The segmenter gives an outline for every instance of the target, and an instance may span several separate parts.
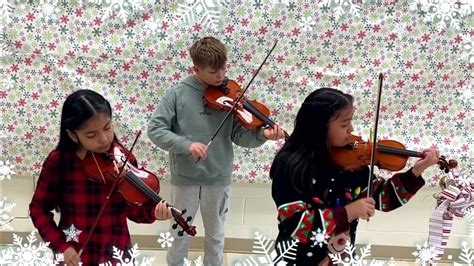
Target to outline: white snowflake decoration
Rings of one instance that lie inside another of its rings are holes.
[[[330,253],[328,254],[333,264],[337,265],[358,266],[367,265],[366,258],[371,255],[371,243],[360,249],[360,255],[355,254],[355,248],[350,242],[346,242],[346,245],[344,249],[341,253],[334,254]],[[383,265],[383,262],[373,259],[369,265]]]
[[[105,13],[102,17],[103,19],[112,18],[116,16],[120,19],[125,22],[129,15],[131,11],[139,10],[143,10],[142,1],[140,0],[104,0],[106,1],[98,0],[91,0],[88,2],[93,2],[97,5],[102,5],[104,3]]]
[[[349,0],[322,0],[319,4],[320,8],[321,7],[329,8],[333,13],[337,20],[338,19],[342,16],[359,16],[361,8],[360,5],[354,4],[357,3],[361,4],[366,1],[364,0],[355,1]]]
[[[53,263],[55,265],[61,263],[59,262],[64,262],[64,254],[60,253],[61,254],[56,254],[55,257],[55,259]],[[82,266],[82,262],[79,262],[79,266]]]
[[[0,258],[0,265],[10,264],[15,265],[23,265],[48,266],[53,264],[57,264],[58,260],[53,260],[53,254],[49,248],[49,242],[41,242],[38,246],[34,245],[37,239],[33,231],[28,235],[27,240],[28,242],[23,243],[23,238],[13,233],[14,242],[13,243],[14,247],[8,247],[7,249],[3,249]]]
[[[14,80],[9,76],[3,76],[1,77],[2,81],[2,87],[6,90],[8,91],[13,89],[14,85]],[[6,49],[6,46],[3,45],[5,44],[0,44],[0,57],[6,56],[8,52]],[[4,46],[5,47],[5,51],[4,48]]]
[[[71,226],[63,231],[66,236],[66,242],[73,241],[79,243],[79,236],[82,232],[82,231],[78,229],[73,225],[75,224],[71,224]]]
[[[461,21],[465,17],[472,15],[473,11],[473,6],[472,1],[466,0],[417,0],[411,4],[411,9],[414,10],[421,9],[425,14],[425,22],[432,22],[440,27],[448,28],[452,26],[458,28]]]
[[[13,172],[14,165],[11,165],[9,161],[3,162],[5,161],[0,161],[0,181],[2,181],[5,179],[11,180],[11,175],[15,174],[14,170]]]
[[[7,23],[11,21],[10,14],[13,13],[14,7],[12,4],[8,3],[8,1],[6,0],[0,0],[0,18],[6,22],[8,22]]]
[[[39,2],[38,0],[39,10],[39,16],[44,18],[48,20],[57,20],[58,18],[58,14],[61,12],[59,6],[59,0],[40,0]]]
[[[143,26],[143,29],[145,33],[153,35],[158,33],[160,30],[160,26],[158,22],[154,20],[148,20],[150,21],[146,21]]]
[[[198,23],[202,24],[202,27],[216,30],[222,8],[226,6],[224,1],[217,1],[195,0],[187,0],[187,1],[181,4],[181,2],[178,6],[179,15],[177,15],[177,19],[181,19],[184,21],[185,25],[190,26],[194,24]]]
[[[165,232],[167,233],[160,233],[160,236],[158,240],[157,240],[160,244],[162,248],[171,247],[174,240],[175,239],[171,236],[170,232]]]
[[[312,247],[316,247],[314,246],[319,245],[319,247],[321,247],[325,244],[328,244],[327,240],[329,239],[329,235],[324,231],[319,228],[318,228],[316,232],[315,231],[311,231],[312,235],[310,239],[312,242],[311,248]]]
[[[4,43],[0,43],[0,58],[3,57],[5,57],[11,54],[8,50],[7,45]],[[4,81],[8,78],[3,78],[2,76],[3,84],[3,85],[6,89],[10,82],[6,82]],[[1,30],[0,29],[0,34],[2,34]]]
[[[12,230],[13,228],[10,224],[10,223],[13,219],[9,214],[16,205],[15,203],[12,203],[8,201],[6,197],[4,197],[3,200],[0,201],[0,225],[3,229],[4,230]]]
[[[474,84],[469,87],[465,88],[462,93],[463,99],[462,97],[462,101],[470,105],[473,99],[474,85]],[[472,43],[469,43],[469,52],[463,53],[463,54],[467,55],[468,59],[467,60],[469,64],[474,64],[474,49],[470,46],[472,46]]]
[[[454,262],[454,265],[456,266],[467,265],[471,266],[474,265],[474,251],[468,247],[466,240],[461,243],[462,249],[459,258],[460,261],[465,262],[461,264]]]
[[[388,263],[388,266],[395,266],[396,265],[395,261],[393,257],[391,257]]]
[[[417,249],[416,251],[412,253],[416,258],[416,263],[421,263],[421,265],[430,265],[435,262],[436,254],[436,250],[434,246],[429,246],[427,242],[425,242],[422,247],[421,245],[416,244]]]
[[[199,256],[196,260],[192,261],[185,258],[184,259],[184,266],[192,266],[192,263],[194,263],[194,265],[198,266],[202,266],[204,265],[202,261],[201,256]]]
[[[449,177],[454,180],[455,180],[456,184],[462,187],[467,187],[472,185],[470,184],[474,184],[474,178],[470,176],[466,173],[465,169],[460,170],[456,168],[457,169],[453,169],[449,174]]]
[[[152,266],[155,259],[155,257],[144,257],[141,262],[137,262],[139,254],[140,255],[137,244],[133,244],[135,245],[128,251],[130,258],[123,258],[124,251],[121,250],[114,246],[113,249],[113,258],[118,260],[121,261],[115,265],[124,266]],[[110,266],[114,265],[110,262],[105,262],[107,263],[102,263],[98,265],[105,266]]]
[[[246,266],[255,265],[276,265],[278,266],[287,264],[286,260],[290,261],[296,259],[296,250],[298,241],[294,240],[278,243],[275,249],[272,250],[274,241],[269,240],[257,231],[254,238],[253,253],[256,254],[260,254],[257,258],[258,262],[252,257],[247,258],[244,262],[238,262],[234,265]]]
[[[312,17],[308,16],[309,17],[303,17],[301,22],[300,23],[300,27],[302,30],[303,31],[307,32],[312,31],[315,26],[316,26],[316,22],[315,21]]]

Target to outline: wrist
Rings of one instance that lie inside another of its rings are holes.
[[[423,172],[426,169],[424,168],[423,167],[418,165],[414,165],[411,170],[415,177],[419,177]]]

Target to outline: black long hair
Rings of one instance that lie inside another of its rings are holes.
[[[328,142],[328,128],[330,120],[336,118],[340,111],[348,107],[351,107],[353,103],[353,97],[336,89],[330,88],[320,88],[308,95],[301,106],[296,116],[294,129],[289,138],[277,154],[270,170],[270,178],[274,177],[275,163],[281,155],[286,159],[283,176],[290,178],[292,184],[295,190],[303,194],[310,193],[309,195],[314,195],[314,191],[308,191],[308,188],[313,188],[312,179],[318,177],[318,173],[326,168],[330,163],[329,155],[330,151],[330,146]]]
[[[62,110],[60,126],[60,138],[56,150],[63,151],[74,151],[78,148],[78,144],[73,141],[69,136],[66,130],[74,131],[81,128],[86,121],[98,113],[104,113],[108,115],[112,118],[112,111],[110,103],[101,95],[94,91],[85,89],[83,90],[78,90],[68,96],[63,105]]]

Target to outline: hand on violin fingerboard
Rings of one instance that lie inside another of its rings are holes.
[[[284,130],[275,124],[271,127],[264,129],[263,133],[265,138],[271,140],[276,140],[284,138],[285,136]]]
[[[423,153],[424,157],[416,162],[413,167],[412,170],[413,174],[417,177],[421,175],[423,171],[429,167],[438,163],[440,156],[440,154],[438,150],[434,148],[430,148],[423,150]]]
[[[154,212],[155,218],[158,220],[167,220],[172,218],[171,210],[170,208],[172,207],[168,207],[165,201],[163,200],[156,205]]]

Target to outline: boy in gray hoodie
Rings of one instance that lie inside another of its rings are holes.
[[[232,117],[227,120],[213,141],[211,145],[207,145],[212,135],[226,115],[226,112],[216,110],[204,106],[203,97],[207,86],[220,86],[225,79],[227,55],[227,50],[223,43],[213,37],[205,37],[193,44],[189,51],[194,65],[194,75],[186,77],[174,87],[168,91],[155,111],[148,126],[148,135],[154,144],[169,152],[171,180],[171,202],[176,208],[188,210],[186,214],[194,217],[199,206],[205,229],[204,256],[204,265],[218,266],[223,265],[224,231],[224,223],[226,214],[228,210],[234,154],[233,149],[233,143],[243,147],[252,148],[260,146],[268,139],[275,140],[285,137],[282,129],[276,126],[254,131],[247,130]],[[168,250],[167,258],[168,266],[183,265],[185,259],[188,255],[188,235],[178,236],[176,230],[170,230],[175,240]]]

